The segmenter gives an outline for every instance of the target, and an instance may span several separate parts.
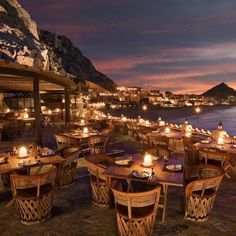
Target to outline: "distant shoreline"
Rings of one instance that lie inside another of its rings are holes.
[[[155,121],[160,117],[164,120],[175,123],[175,119],[184,118],[182,119],[186,118],[203,114],[222,109],[229,109],[235,106],[236,106],[236,105],[215,105],[213,106],[200,106],[201,110],[200,114],[196,114],[195,109],[195,107],[191,106],[192,107],[187,107],[165,108],[150,107],[147,111],[143,111],[140,107],[136,108],[118,109],[117,110],[111,109],[107,109],[103,110],[106,114],[110,113],[111,115],[116,116],[121,116],[121,113],[129,118],[136,118],[140,116],[145,119],[148,119],[152,121]]]

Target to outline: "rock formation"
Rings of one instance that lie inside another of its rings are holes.
[[[114,82],[101,73],[97,71],[90,61],[85,57],[83,55],[79,49],[75,47],[69,39],[64,36],[57,36],[54,34],[47,31],[38,31],[37,26],[34,20],[32,20],[28,12],[15,0],[0,0],[0,59],[6,59],[17,63],[40,68],[46,70],[50,70],[60,74],[70,74],[74,78],[75,82],[82,82],[86,87],[86,81],[90,81],[108,90],[114,90],[116,86]]]

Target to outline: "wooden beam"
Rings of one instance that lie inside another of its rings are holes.
[[[34,102],[34,106],[35,124],[35,136],[36,134],[35,140],[36,144],[41,146],[42,142],[41,125],[41,103],[39,89],[39,80],[38,78],[34,78],[33,81],[33,90]]]
[[[67,88],[65,88],[64,92],[65,90],[65,125],[68,125],[70,122],[70,96],[69,92]]]

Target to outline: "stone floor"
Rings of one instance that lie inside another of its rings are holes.
[[[109,209],[95,206],[91,202],[91,191],[89,181],[89,177],[85,167],[83,159],[79,161],[78,178],[76,184],[67,188],[60,189],[56,187],[54,198],[54,208],[52,218],[46,222],[36,225],[26,226],[21,224],[19,220],[18,215],[14,207],[10,208],[5,208],[6,204],[11,198],[10,192],[0,192],[0,236],[11,235],[48,235],[55,236],[60,235],[103,236],[112,236],[118,235],[116,221],[116,213],[114,208]],[[203,223],[196,223],[188,221],[183,218],[183,212],[184,188],[170,188],[168,199],[167,216],[165,224],[160,222],[160,211],[157,218],[153,235],[209,235],[215,236],[216,235],[236,235],[236,175],[234,174],[231,179],[224,178],[218,193],[214,207],[208,221]],[[111,148],[123,149],[130,153],[134,153],[137,151],[143,151],[148,147],[126,137],[119,137],[112,139]]]

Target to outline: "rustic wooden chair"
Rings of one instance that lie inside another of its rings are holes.
[[[56,171],[55,166],[47,172],[42,174],[36,175],[23,175],[11,174],[11,181],[12,191],[15,202],[16,207],[20,214],[21,222],[28,225],[42,222],[50,218],[53,206],[53,194],[54,184],[56,176]]]
[[[117,215],[117,222],[119,234],[121,236],[146,236],[151,234],[153,230],[157,212],[159,202],[160,194],[160,187],[157,187],[152,190],[143,192],[127,193],[129,192],[122,192],[112,188],[115,200]]]
[[[70,145],[70,138],[64,135],[58,134],[56,135],[55,136],[56,141],[57,145],[58,150],[59,149],[67,147],[71,146]]]
[[[90,154],[102,154],[106,153],[106,149],[109,138],[109,135],[95,135],[97,136],[90,137],[89,140],[89,144]]]
[[[105,172],[105,167],[96,165],[90,162],[87,162],[87,167],[90,174],[90,181],[92,192],[92,200],[95,205],[109,207],[112,201],[112,194],[109,183],[109,179],[103,175],[104,170]]]
[[[225,175],[228,177],[226,178],[231,178],[228,172],[229,168],[230,168],[230,164],[229,162],[230,158],[230,154],[228,153],[213,149],[203,149],[199,151],[199,156],[200,160],[204,160],[205,165],[206,164],[210,164],[212,163],[219,164],[225,171]]]
[[[196,221],[206,221],[208,218],[213,206],[216,196],[219,187],[221,182],[224,175],[224,170],[220,167],[213,165],[208,165],[200,164],[202,165],[197,165],[187,168],[185,175],[186,180],[188,183],[186,187],[185,194],[185,218],[189,220]]]
[[[194,137],[184,137],[183,139],[183,143],[185,155],[185,164],[188,165],[194,165],[199,164],[199,156],[198,151],[194,146],[195,143],[200,142],[201,139]]]
[[[61,188],[62,187],[69,186],[75,183],[76,177],[77,164],[80,153],[80,149],[76,148],[68,148],[63,150],[64,154],[63,156],[65,159],[65,160],[59,167],[57,175],[57,182]],[[71,153],[70,151],[71,149]]]

